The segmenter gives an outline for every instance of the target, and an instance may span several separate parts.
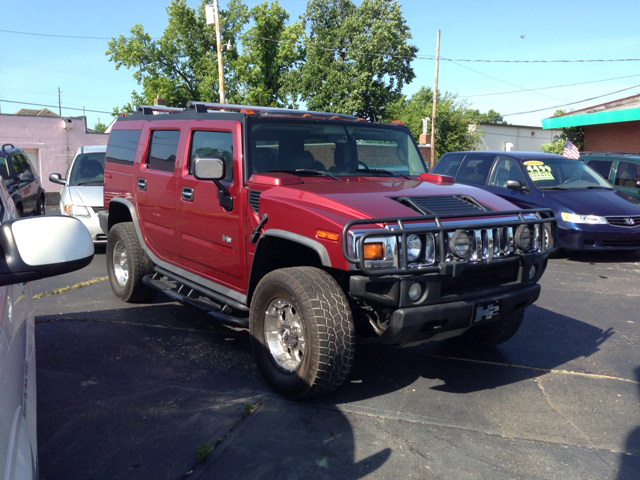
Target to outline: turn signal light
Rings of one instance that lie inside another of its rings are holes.
[[[381,241],[380,243],[368,243],[364,244],[363,248],[364,254],[364,260],[380,260],[384,259],[384,255],[385,251],[384,249],[384,245]]]
[[[317,238],[320,238],[329,240],[334,241],[338,241],[340,237],[341,236],[337,233],[331,232],[319,229],[318,229],[316,234]]]

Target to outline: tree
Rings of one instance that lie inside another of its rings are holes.
[[[397,0],[363,0],[359,8],[351,0],[309,0],[304,16],[305,26],[309,28],[309,33],[304,40],[306,60],[295,73],[300,96],[310,110],[329,111],[339,113],[353,114],[371,120],[377,120],[385,116],[386,107],[401,96],[402,87],[416,77],[410,64],[418,49],[407,43],[412,37],[404,19]]]
[[[481,113],[478,109],[468,109],[467,113],[470,123],[486,123],[501,124],[505,125],[508,124],[500,114],[492,109],[485,113]]]
[[[218,72],[214,29],[206,25],[204,10],[207,0],[203,0],[196,10],[187,6],[185,0],[173,0],[166,9],[168,14],[168,24],[161,38],[154,40],[139,23],[132,27],[130,37],[120,36],[109,41],[106,54],[115,64],[116,69],[123,67],[135,69],[133,76],[143,88],[142,93],[132,92],[133,102],[151,104],[158,94],[165,99],[166,105],[185,106],[188,100],[213,101],[218,99]],[[249,17],[247,9],[239,0],[230,0],[228,10],[221,12],[221,26],[224,33],[224,40],[235,44],[237,36],[241,32]],[[236,50],[225,51],[225,63],[233,67],[238,55]],[[231,81],[229,86],[232,93],[237,91],[236,76],[228,75]],[[115,110],[115,114],[130,111],[129,105]]]
[[[235,64],[240,91],[238,94],[244,104],[279,107],[295,105],[295,95],[291,87],[289,74],[296,64],[304,59],[302,50],[297,44],[303,33],[303,26],[300,21],[287,26],[289,15],[275,0],[269,4],[266,0],[263,4],[253,7],[249,13],[254,24],[242,37],[242,52]]]
[[[98,121],[99,122],[95,124],[93,129],[89,130],[96,133],[104,133],[108,126]]]
[[[540,146],[543,153],[562,154],[564,149],[565,140],[558,138],[550,144],[543,144]]]
[[[469,130],[469,111],[465,102],[458,100],[456,95],[447,92],[443,93],[438,92],[438,96],[436,112],[435,159],[439,159],[443,154],[451,151],[468,150],[474,150],[479,139],[479,133]],[[396,119],[402,121],[408,128],[416,140],[422,132],[422,119],[426,117],[431,118],[433,106],[433,91],[428,87],[421,87],[421,89],[409,98],[403,96],[391,105],[386,113],[385,121]]]
[[[578,126],[576,127],[566,127],[562,128],[562,133],[554,137],[554,140],[558,140],[561,139],[563,147],[564,147],[565,140],[568,140],[575,145],[578,149],[582,149],[584,145],[584,126]],[[566,113],[565,111],[559,109],[554,113],[554,117],[562,115]]]

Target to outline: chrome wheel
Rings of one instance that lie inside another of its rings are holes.
[[[295,371],[300,365],[303,359],[306,347],[305,338],[305,331],[303,320],[289,300],[282,298],[276,298],[269,303],[264,316],[264,336],[268,349],[276,363],[282,368],[290,372]]]
[[[129,269],[127,253],[124,243],[120,241],[117,241],[113,249],[113,268],[116,280],[120,287],[125,287],[129,277]]]

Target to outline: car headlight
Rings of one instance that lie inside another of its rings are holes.
[[[531,249],[533,245],[534,241],[534,230],[531,226],[527,225],[521,225],[516,229],[515,240],[516,246],[522,250],[527,251]]]
[[[565,212],[561,212],[561,217],[564,221],[572,223],[589,224],[608,224],[604,217],[592,215],[582,215]]]
[[[407,254],[407,261],[410,263],[417,261],[420,256],[422,249],[422,242],[417,234],[411,234],[406,236]]]
[[[64,210],[65,214],[72,216],[90,218],[90,213],[88,208],[84,206],[80,205],[68,204],[64,206]]]
[[[449,248],[452,253],[459,258],[466,258],[470,254],[472,246],[472,238],[468,231],[460,230],[456,230],[451,236],[449,240]]]

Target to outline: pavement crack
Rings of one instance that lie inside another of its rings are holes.
[[[555,406],[553,404],[549,396],[545,390],[538,376],[534,380],[541,392],[543,397],[548,405],[552,409],[570,425],[579,432],[582,437],[587,441],[590,448],[595,448],[589,436],[584,432],[568,417],[564,414]]]

